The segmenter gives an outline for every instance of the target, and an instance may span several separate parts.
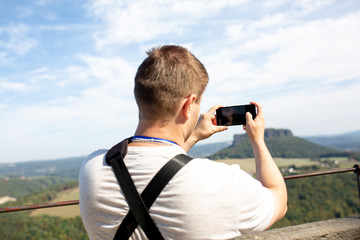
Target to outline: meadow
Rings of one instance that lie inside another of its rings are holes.
[[[306,158],[273,158],[279,168],[281,169],[289,167],[294,166],[298,168],[309,166],[318,166],[320,167],[326,164],[332,164],[331,169],[350,168],[356,163],[352,161],[345,157],[332,157],[328,158],[320,158],[316,159]],[[255,163],[254,158],[245,158],[239,159],[233,158],[235,159],[227,159],[215,160],[213,161],[229,164],[235,164],[239,165],[241,169],[251,174],[255,173]]]
[[[275,161],[278,167],[281,168],[290,166],[294,165],[297,167],[310,166],[314,165],[318,165],[321,163],[312,160],[309,158],[274,158]],[[228,164],[235,164],[239,165],[241,169],[247,172],[252,174],[255,173],[255,163],[254,158],[246,158],[242,159],[229,159],[215,160],[216,162],[220,162]]]
[[[79,205],[70,205],[72,206],[57,207],[38,209],[32,212],[30,215],[31,216],[47,215],[54,216],[72,218],[78,216],[80,216],[80,212]],[[77,188],[65,190],[58,193],[56,198],[51,201],[52,202],[63,201],[74,200],[78,200],[79,198],[79,189],[77,186]]]

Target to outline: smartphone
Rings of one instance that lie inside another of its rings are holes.
[[[224,126],[241,125],[245,125],[246,123],[246,118],[245,116],[246,112],[250,112],[252,114],[252,118],[255,119],[256,115],[256,110],[255,105],[251,104],[247,105],[243,105],[233,106],[223,107],[216,110],[216,117],[217,125]]]

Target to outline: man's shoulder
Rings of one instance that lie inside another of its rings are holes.
[[[96,158],[100,156],[101,156],[105,155],[108,150],[109,149],[101,149],[97,150],[89,154],[86,158],[86,160],[88,160]]]
[[[103,160],[108,150],[106,149],[100,149],[93,152],[86,157],[82,163],[81,166],[80,170],[81,170],[87,166],[92,165],[96,165],[103,164]]]

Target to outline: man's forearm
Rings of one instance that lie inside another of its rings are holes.
[[[188,152],[199,140],[198,138],[193,135],[195,134],[193,134],[185,141],[187,142],[185,142],[183,147],[186,152]]]
[[[267,147],[264,141],[260,141],[252,144],[255,158],[256,168],[256,174],[257,178],[263,185],[264,186],[268,188],[272,187],[274,185],[280,185],[284,184],[284,181],[282,176]]]
[[[255,158],[256,168],[256,173],[257,179],[261,182],[263,186],[269,189],[273,194],[276,199],[277,204],[276,208],[276,215],[273,221],[275,221],[283,217],[287,209],[287,192],[285,183],[282,175],[279,169],[273,159],[264,141],[259,141],[252,143]]]

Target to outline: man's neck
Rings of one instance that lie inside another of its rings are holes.
[[[182,147],[184,146],[185,138],[186,138],[182,132],[183,132],[180,126],[178,126],[174,123],[168,122],[170,123],[157,123],[141,120],[140,121],[135,133],[136,136],[143,136],[159,138],[169,140],[176,143],[177,144]]]

